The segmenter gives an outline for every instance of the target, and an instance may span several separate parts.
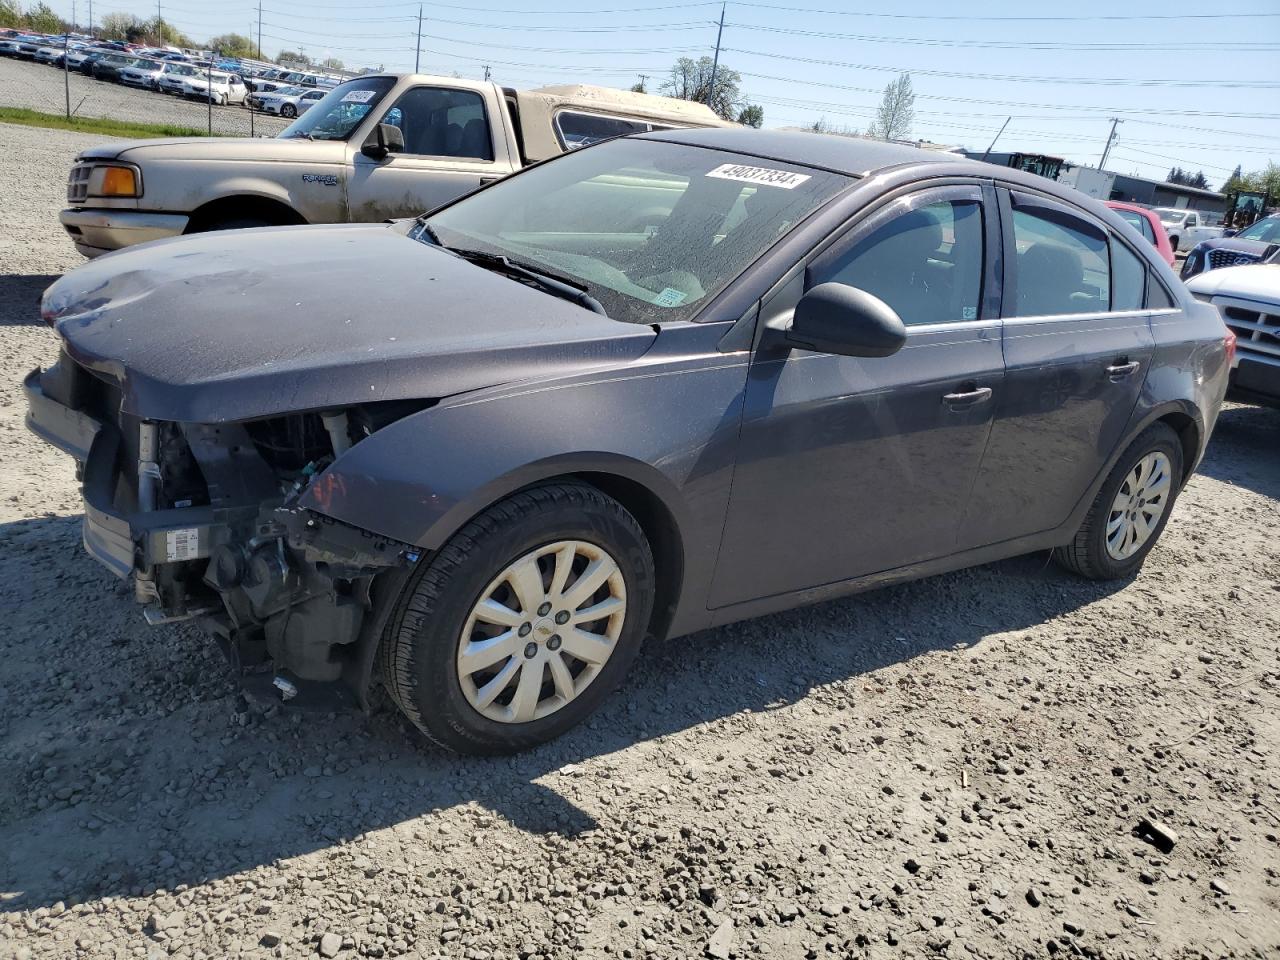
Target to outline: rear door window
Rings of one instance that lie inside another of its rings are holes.
[[[1145,302],[1145,289],[1147,270],[1145,262],[1126,247],[1121,241],[1113,237],[1111,241],[1112,275],[1112,286],[1111,309],[1117,311],[1142,310]]]
[[[1103,231],[1090,222],[1063,212],[1057,205],[1043,207],[1034,203],[1019,207],[1016,198],[1013,211],[1014,265],[1014,310],[1005,309],[1005,315],[1022,317],[1102,313],[1109,311],[1111,287],[1107,237]]]

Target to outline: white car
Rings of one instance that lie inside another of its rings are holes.
[[[294,87],[260,95],[256,98],[262,111],[290,119],[298,117],[326,95],[329,89],[305,89]]]
[[[182,96],[186,95],[186,81],[194,77],[200,70],[194,64],[171,64],[169,68],[158,80],[158,90],[163,93],[167,93]]]
[[[61,44],[38,47],[35,53],[35,62],[51,65],[61,65],[65,49]]]
[[[74,71],[79,71],[87,58],[91,52],[91,48],[85,45],[82,45],[78,47],[74,47],[67,52],[66,59],[67,66]]]
[[[248,90],[240,76],[217,71],[211,73],[197,71],[189,76],[184,76],[184,95],[193,98],[212,101],[224,105],[234,103],[242,105],[248,94]]]
[[[160,78],[165,74],[167,65],[158,60],[141,58],[128,67],[120,71],[119,78],[122,84],[154,90],[158,90]]]
[[[1237,337],[1228,394],[1230,398],[1280,407],[1280,249],[1260,263],[1222,268],[1197,274],[1185,283],[1187,287],[1197,299],[1210,303],[1217,307],[1226,325]]]

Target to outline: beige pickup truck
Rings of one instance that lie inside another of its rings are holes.
[[[646,130],[724,125],[705,104],[589,86],[556,86],[521,92],[491,83],[422,75],[378,75],[362,76],[341,84],[274,138],[200,138],[155,140],[98,147],[82,152],[71,170],[61,222],[80,252],[90,257],[133,244],[194,232],[271,225],[378,221],[414,216],[532,163],[598,140]]]

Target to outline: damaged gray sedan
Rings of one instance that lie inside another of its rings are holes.
[[[675,130],[606,142],[533,167],[411,223],[283,228],[189,236],[100,257],[49,288],[41,309],[62,340],[58,363],[26,378],[30,429],[75,457],[83,483],[86,550],[133,586],[149,622],[195,621],[221,643],[246,683],[298,700],[346,695],[367,706],[378,685],[431,740],[468,753],[519,750],[556,736],[589,714],[621,681],[646,637],[661,638],[1005,556],[1051,548],[1065,567],[1093,579],[1131,576],[1154,544],[1207,443],[1225,389],[1234,342],[1212,307],[1193,301],[1141,237],[1105,207],[1033,175],[893,145],[803,134]]]

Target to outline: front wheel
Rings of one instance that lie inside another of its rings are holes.
[[[555,738],[591,714],[623,678],[640,650],[654,600],[654,570],[651,549],[637,521],[623,506],[591,486],[559,482],[514,494],[473,519],[419,570],[405,588],[382,641],[383,681],[394,701],[419,730],[438,745],[463,753],[490,754],[519,751]]]
[[[1183,457],[1180,439],[1170,426],[1158,422],[1147,428],[1126,450],[1100,489],[1072,543],[1055,551],[1055,559],[1066,568],[1089,579],[1104,580],[1128,577],[1139,569],[1168,522],[1183,475]]]
[[[283,104],[280,111],[282,117],[292,119],[297,117],[297,108],[290,104]]]

